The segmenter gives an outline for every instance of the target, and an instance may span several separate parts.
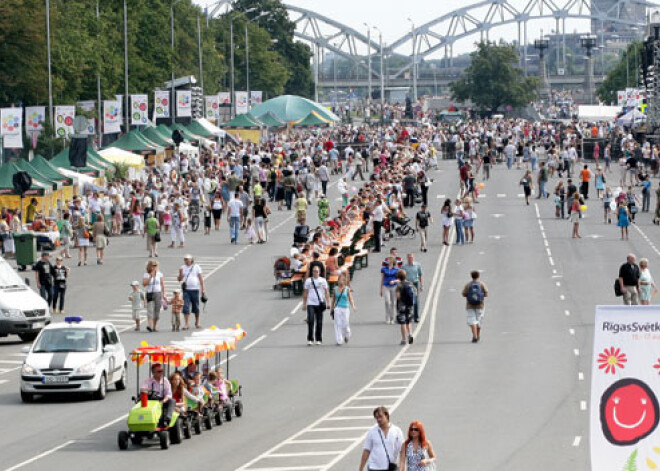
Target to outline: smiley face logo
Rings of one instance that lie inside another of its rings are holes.
[[[660,417],[658,400],[652,390],[643,382],[637,379],[626,378],[613,383],[602,395],[600,405],[600,415],[601,425],[605,438],[614,445],[623,446],[634,444],[652,433],[658,425]]]

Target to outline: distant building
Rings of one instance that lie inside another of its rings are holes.
[[[602,33],[607,40],[611,38],[624,40],[639,39],[644,35],[644,28],[635,29],[629,25],[608,21],[602,22],[597,19],[591,19],[591,33],[600,37]],[[644,5],[630,3],[620,6],[621,10],[618,16],[622,19],[641,24],[646,23],[646,9]],[[613,16],[617,16],[616,6],[618,0],[591,0],[591,4],[594,9]]]

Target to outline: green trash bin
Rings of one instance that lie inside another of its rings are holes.
[[[27,232],[23,233],[15,233],[14,238],[16,253],[16,261],[20,270],[25,270],[27,266],[35,264],[37,260],[37,238],[35,234],[31,232]]]

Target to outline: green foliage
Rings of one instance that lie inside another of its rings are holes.
[[[634,450],[631,454],[626,463],[622,471],[637,471],[636,458],[637,458],[638,450]]]
[[[477,45],[477,50],[471,53],[471,64],[464,72],[463,77],[451,83],[450,87],[454,99],[463,102],[471,100],[482,113],[495,112],[501,105],[510,105],[515,108],[526,105],[534,99],[538,85],[538,79],[534,77],[524,77],[523,71],[516,67],[518,60],[514,46],[504,45],[499,45],[489,42],[482,42]]]
[[[129,166],[127,164],[117,163],[115,164],[114,165],[115,171],[114,178],[123,179],[127,178]]]
[[[596,92],[601,101],[607,104],[617,104],[617,91],[622,90],[626,88],[635,86],[636,71],[635,64],[639,66],[642,62],[642,56],[643,46],[641,42],[632,42],[623,53],[617,65],[612,68],[601,85]]]

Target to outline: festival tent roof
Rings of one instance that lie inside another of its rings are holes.
[[[202,137],[209,139],[215,139],[219,137],[219,136],[208,129],[196,121],[192,121],[186,128],[191,132]]]
[[[147,139],[139,133],[135,131],[130,131],[111,144],[110,146],[122,149],[131,152],[139,153],[143,155],[148,155],[161,153],[163,152],[163,148],[152,142]]]
[[[103,169],[100,165],[93,163],[89,158],[89,147],[88,149],[87,158],[88,156],[87,166],[83,167],[73,167],[70,165],[69,154],[69,148],[65,148],[64,150],[50,160],[51,165],[59,169],[60,168],[68,169],[77,173],[83,173],[93,175],[94,177],[98,177]]]
[[[617,106],[604,106],[598,105],[594,106],[590,105],[580,105],[578,108],[578,119],[582,121],[598,121],[605,120],[609,121],[614,120],[621,111],[621,107]]]
[[[299,127],[324,126],[330,123],[326,120],[322,119],[316,111],[311,111],[305,118],[298,122],[293,125]]]
[[[33,180],[41,184],[45,187],[50,187],[55,190],[59,189],[61,186],[59,179],[49,177],[43,174],[33,167],[30,163],[23,159],[19,159],[14,162],[18,169],[29,173]]]
[[[219,127],[215,125],[205,118],[201,118],[195,121],[212,133],[216,136],[224,139],[228,137],[233,137]]]
[[[155,128],[161,135],[166,136],[170,139],[171,139],[173,130],[165,124],[160,124]]]
[[[124,150],[120,148],[112,147],[108,147],[100,152],[103,157],[115,164],[128,165],[126,166],[142,168],[145,166],[144,157]]]
[[[180,130],[186,140],[193,142],[199,142],[202,138],[202,137],[191,131],[181,124],[179,123],[174,123],[170,125],[172,133],[176,129]]]
[[[59,180],[62,184],[67,186],[72,185],[73,181],[72,177],[67,176],[60,172],[47,160],[41,155],[37,155],[31,160],[30,164],[35,168],[41,173],[47,176],[52,179],[54,178]]]
[[[267,127],[284,127],[286,124],[275,115],[270,111],[259,117],[259,120]]]
[[[332,121],[340,121],[340,118],[330,111],[317,103],[302,97],[290,95],[283,95],[266,101],[261,104],[254,107],[251,111],[253,116],[260,117],[271,111],[279,119],[285,122],[296,122],[302,120],[312,111],[316,111],[325,119]]]
[[[630,126],[641,123],[646,121],[646,115],[641,112],[635,108],[624,115],[620,117],[616,120],[616,124],[620,126]]]
[[[228,122],[222,125],[223,128],[236,129],[259,129],[263,124],[251,115],[252,114],[247,113],[238,115]]]
[[[104,158],[100,153],[91,147],[88,147],[87,153],[87,157],[88,161],[92,163],[94,166],[101,167],[108,169],[114,169],[114,165],[109,161]]]
[[[163,134],[155,127],[146,127],[140,131],[142,135],[152,142],[160,146],[167,148],[174,148],[174,143],[171,138]]]
[[[8,162],[0,167],[0,194],[16,194],[14,191],[12,178],[15,173],[21,171],[14,162]],[[33,180],[31,187],[25,194],[24,196],[38,196],[46,194],[46,188]]]

